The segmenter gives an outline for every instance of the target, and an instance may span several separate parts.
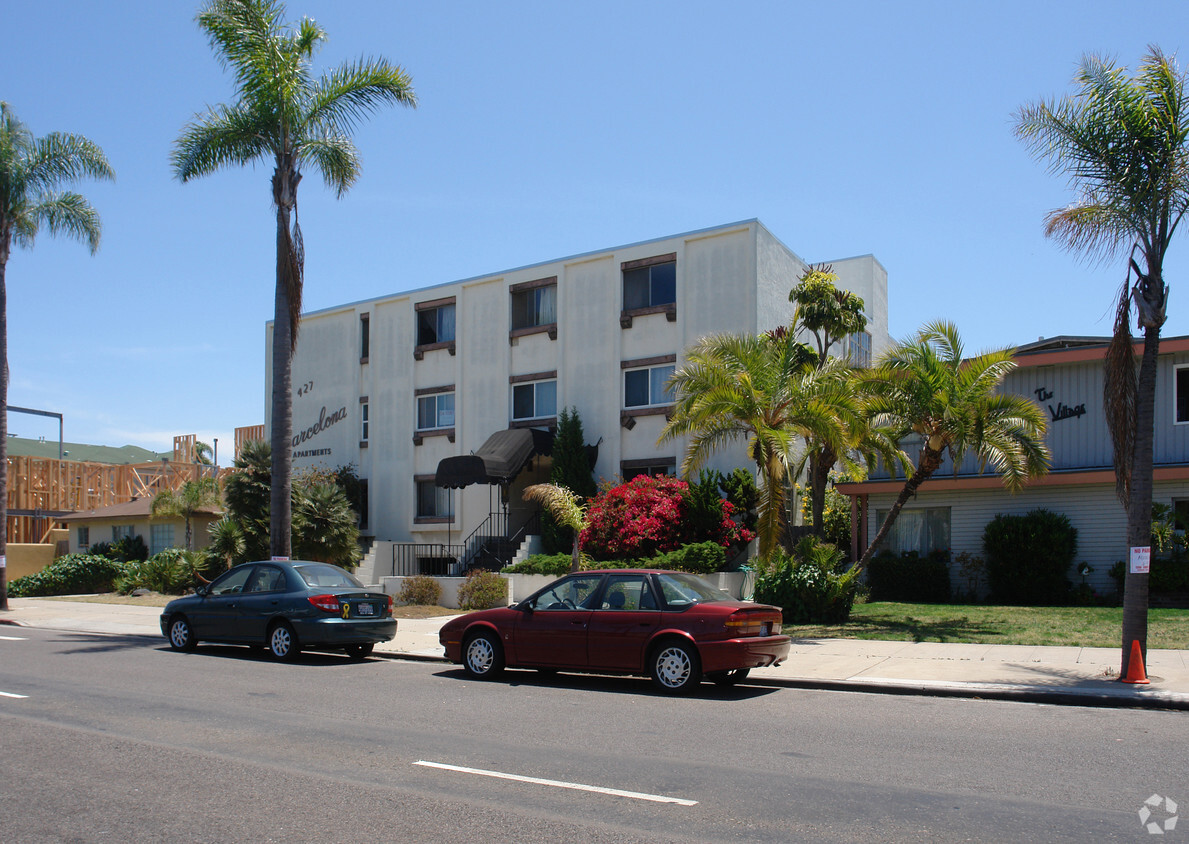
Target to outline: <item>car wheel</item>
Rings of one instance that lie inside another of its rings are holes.
[[[492,632],[481,631],[468,638],[463,649],[463,665],[467,674],[474,679],[490,679],[500,674],[504,667],[504,659],[501,645]]]
[[[271,628],[268,635],[268,648],[271,655],[279,661],[293,661],[300,652],[300,646],[296,634],[287,622],[279,621]]]
[[[693,645],[677,640],[670,640],[659,645],[653,652],[650,663],[651,675],[654,685],[661,690],[670,693],[685,693],[699,684],[701,679],[700,661],[696,649]]]
[[[727,671],[715,672],[707,675],[709,679],[717,685],[723,687],[728,687],[733,686],[747,677],[749,673],[750,669],[744,668]]]
[[[171,648],[180,651],[192,651],[198,644],[187,616],[178,614],[171,619],[169,629],[169,640]]]
[[[370,643],[364,644],[354,644],[345,646],[345,651],[350,658],[358,660],[366,658],[373,652],[374,644]]]

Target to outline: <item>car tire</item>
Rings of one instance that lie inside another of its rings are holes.
[[[468,637],[465,641],[463,649],[463,666],[468,676],[474,679],[490,679],[499,675],[504,667],[504,657],[502,647],[495,634],[489,631],[480,631]]]
[[[193,651],[197,644],[193,629],[187,617],[178,613],[172,617],[169,624],[169,641],[172,649],[185,652]]]
[[[351,659],[358,660],[364,659],[372,653],[374,648],[374,643],[366,643],[364,644],[353,644],[345,646],[345,650],[347,654]]]
[[[300,644],[296,634],[291,626],[287,622],[281,621],[273,625],[268,631],[268,650],[274,659],[285,662],[295,660],[300,652]]]
[[[650,673],[654,686],[664,692],[672,694],[680,694],[688,692],[699,684],[701,680],[700,660],[696,648],[691,644],[675,639],[671,639],[661,643],[652,651],[649,663]]]
[[[712,682],[721,687],[730,687],[735,685],[743,680],[749,675],[750,668],[743,668],[728,671],[716,672],[706,675]]]

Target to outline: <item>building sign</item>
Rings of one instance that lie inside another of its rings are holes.
[[[329,456],[333,450],[329,448],[318,449],[314,448],[298,450],[300,446],[341,421],[347,418],[347,410],[345,406],[333,412],[328,412],[327,407],[323,406],[320,411],[318,421],[302,430],[296,432],[292,439],[293,459],[321,456]]]
[[[1059,421],[1071,418],[1079,418],[1087,413],[1085,403],[1071,407],[1059,401],[1055,409],[1051,404],[1047,405],[1052,421]],[[1045,402],[1053,397],[1053,392],[1042,386],[1033,391],[1038,401]]]

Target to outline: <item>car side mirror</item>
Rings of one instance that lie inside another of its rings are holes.
[[[202,597],[206,597],[209,593],[209,585],[204,584],[199,586],[195,590],[195,594]]]

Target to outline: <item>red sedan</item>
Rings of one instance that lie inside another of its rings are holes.
[[[750,668],[779,664],[789,655],[790,638],[781,634],[782,613],[778,607],[738,601],[694,575],[669,571],[619,569],[572,573],[514,605],[475,612],[456,617],[441,628],[440,640],[450,661],[462,664],[469,677],[485,679],[498,675],[505,666],[650,676],[660,690],[677,693],[691,689],[705,677],[721,685],[731,685],[746,677]]]

